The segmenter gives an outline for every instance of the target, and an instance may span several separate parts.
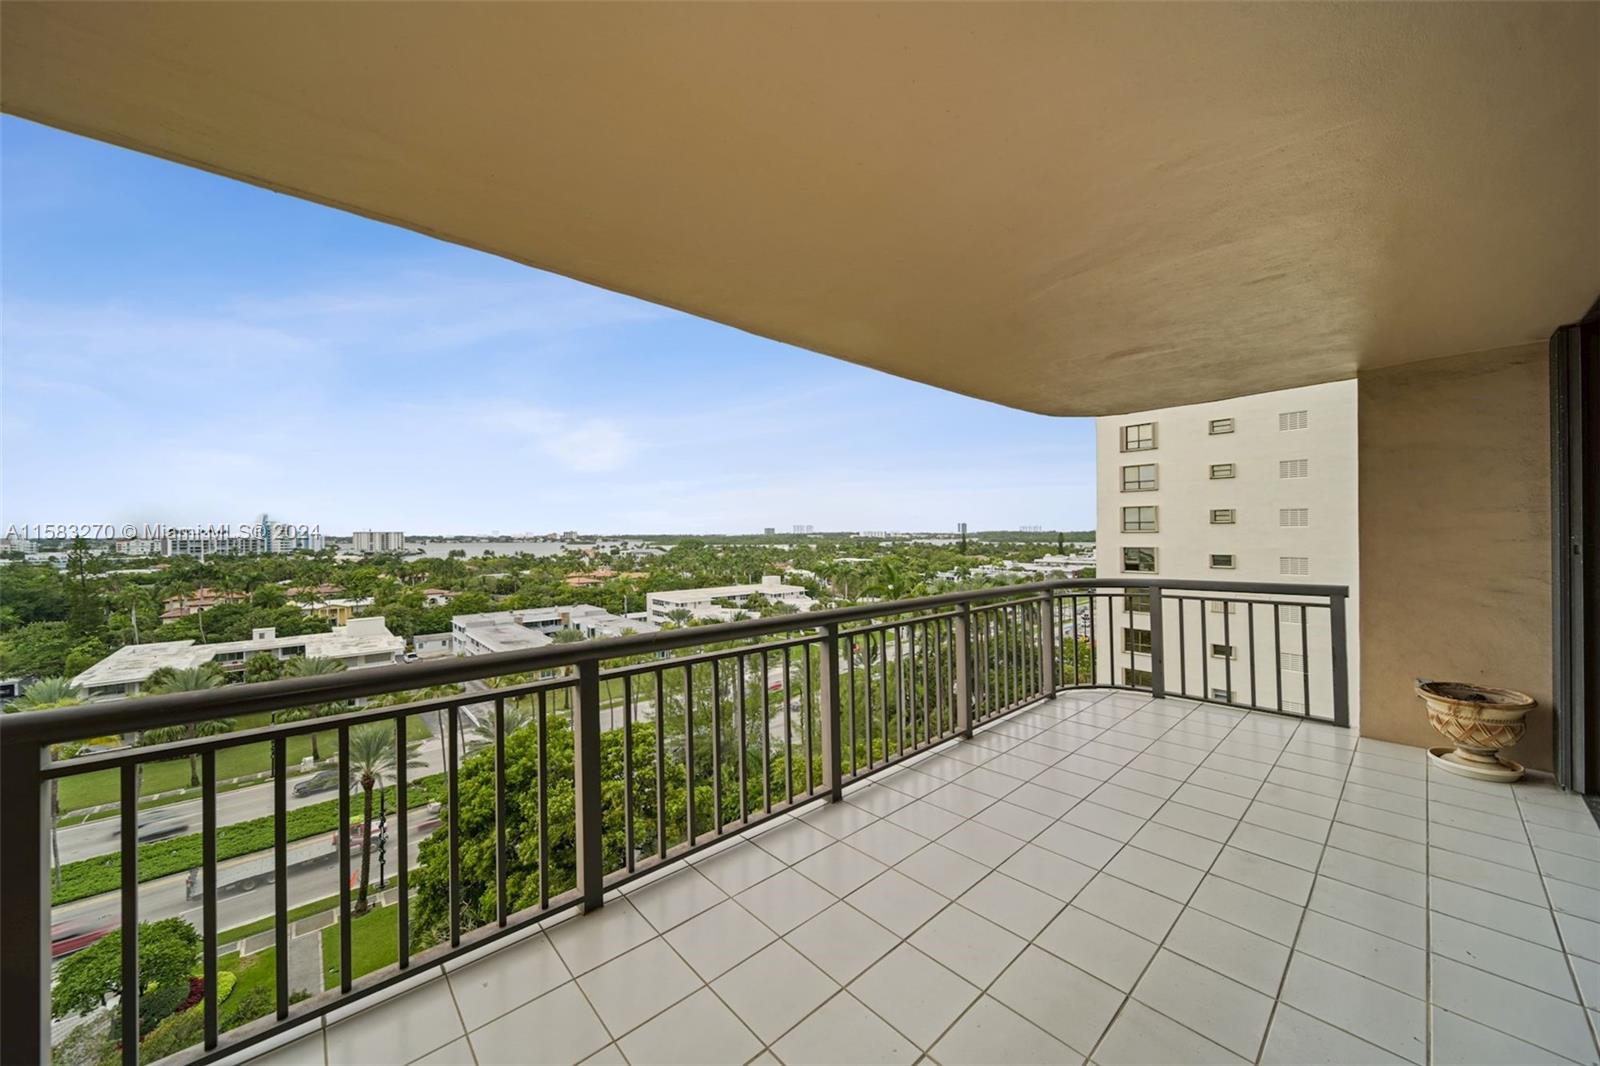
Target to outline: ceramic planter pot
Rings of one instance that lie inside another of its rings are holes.
[[[1426,706],[1429,721],[1455,747],[1430,749],[1430,760],[1451,772],[1484,780],[1509,782],[1519,779],[1525,771],[1521,764],[1501,756],[1500,751],[1516,744],[1526,731],[1525,715],[1537,704],[1535,700],[1524,693],[1463,683],[1418,680],[1414,689]]]

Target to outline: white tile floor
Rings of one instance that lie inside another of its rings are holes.
[[[315,1026],[254,1057],[254,1063],[914,1063],[1489,1063],[1600,1062],[1600,832],[1581,802],[1541,782],[1492,787],[1430,770],[1422,750],[1366,740],[1324,725],[1124,694],[1073,693],[1021,713],[904,769],[848,791],[845,806],[819,806],[612,898],[599,914],[571,918],[477,958],[458,961],[379,1003]]]

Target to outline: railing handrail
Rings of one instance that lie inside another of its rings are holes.
[[[944,593],[915,598],[600,639],[435,662],[395,664],[317,676],[238,684],[209,690],[116,699],[22,714],[0,714],[0,743],[48,745],[97,736],[127,733],[202,721],[222,715],[239,716],[512,674],[577,666],[584,662],[663,652],[707,644],[812,629],[878,617],[1069,589],[1146,588],[1345,599],[1349,586],[1145,578],[1094,578],[1050,580]]]

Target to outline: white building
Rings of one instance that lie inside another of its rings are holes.
[[[634,633],[653,633],[661,628],[652,622],[612,613],[594,605],[572,605],[488,612],[454,616],[450,637],[456,654],[473,655],[536,648],[552,643],[554,633],[564,630],[576,630],[586,639],[602,639]]]
[[[71,680],[90,700],[135,695],[153,673],[162,668],[186,669],[212,663],[226,670],[240,670],[252,656],[266,652],[281,660],[303,657],[334,659],[343,662],[348,670],[393,663],[404,650],[404,638],[391,633],[382,617],[355,618],[327,633],[279,637],[271,627],[254,630],[249,640],[201,644],[188,640],[126,645]]]
[[[321,551],[324,547],[325,538],[316,527],[277,522],[264,512],[252,522],[237,526],[208,526],[168,529],[163,540],[163,553],[167,556],[189,555],[202,558],[209,555],[287,554],[297,551]]]
[[[647,610],[650,621],[659,625],[672,621],[672,615],[679,610],[688,611],[694,618],[719,621],[733,620],[743,615],[743,607],[752,596],[759,595],[771,602],[788,604],[801,611],[811,610],[816,604],[803,586],[784,584],[779,576],[764,576],[759,583],[654,592],[647,595]]]
[[[1098,478],[1097,576],[1342,585],[1350,587],[1347,630],[1352,676],[1359,676],[1356,617],[1358,568],[1356,384],[1348,381],[1097,420]],[[1168,604],[1163,615],[1167,689],[1175,694],[1183,674],[1190,695],[1250,703],[1253,690],[1256,704],[1299,713],[1310,699],[1313,713],[1328,714],[1331,702],[1330,635],[1327,610],[1310,610],[1304,634],[1295,608],[1279,611],[1280,645],[1273,644],[1273,612],[1266,607],[1208,604],[1203,633],[1198,602],[1184,605],[1183,656],[1176,655],[1178,604]],[[1118,601],[1115,611],[1100,616],[1098,637],[1116,654],[1100,656],[1102,680],[1148,685],[1149,608],[1127,612]],[[1256,643],[1256,677],[1248,669],[1252,624]]]
[[[365,530],[352,533],[352,550],[363,554],[403,552],[405,548],[405,534],[401,531],[381,531]]]

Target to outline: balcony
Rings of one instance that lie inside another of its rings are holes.
[[[199,860],[177,910],[200,932],[202,989],[190,1047],[173,1049],[169,1062],[750,1062],[1011,1062],[1600,1061],[1593,1028],[1600,1001],[1600,833],[1580,800],[1539,779],[1507,789],[1436,774],[1421,749],[1358,737],[1348,729],[1342,588],[1100,580],[1053,582],[416,665],[2,718],[7,818],[37,820],[36,854],[10,853],[4,872],[7,1046],[32,1059],[19,1033],[48,1041],[49,781],[112,771],[130,799],[138,767],[196,757],[201,778]],[[273,754],[268,883],[239,885],[243,859],[218,853],[228,827],[216,772],[230,749],[266,741]],[[41,753],[79,738],[360,697],[371,702],[329,717],[40,763]],[[291,743],[334,728],[338,828],[325,845],[291,840]],[[122,844],[113,894],[124,986],[156,994],[140,977],[136,922],[164,917],[181,874],[140,879],[149,852]],[[371,782],[407,811],[422,792],[440,799],[374,833],[405,857],[384,879],[359,810],[372,733],[419,755],[390,761]],[[263,1016],[232,1029],[216,975],[249,953],[263,960]],[[1220,690],[1208,676],[1206,620],[1233,618],[1236,655]],[[116,1027],[123,1062],[140,1062],[140,1012],[111,1005],[80,1024]],[[1132,599],[1151,614],[1149,652],[1125,650],[1116,620]],[[1323,661],[1286,683],[1276,643],[1291,635]],[[238,945],[220,936],[251,904],[268,916]],[[467,682],[468,687],[383,706],[383,695]],[[117,809],[123,843],[141,832],[130,802]],[[303,918],[317,883],[338,899]],[[364,932],[374,919],[393,921],[379,949]],[[307,847],[329,852],[310,870],[295,856]],[[11,931],[41,930],[31,953]],[[360,916],[366,895],[386,905]]]

